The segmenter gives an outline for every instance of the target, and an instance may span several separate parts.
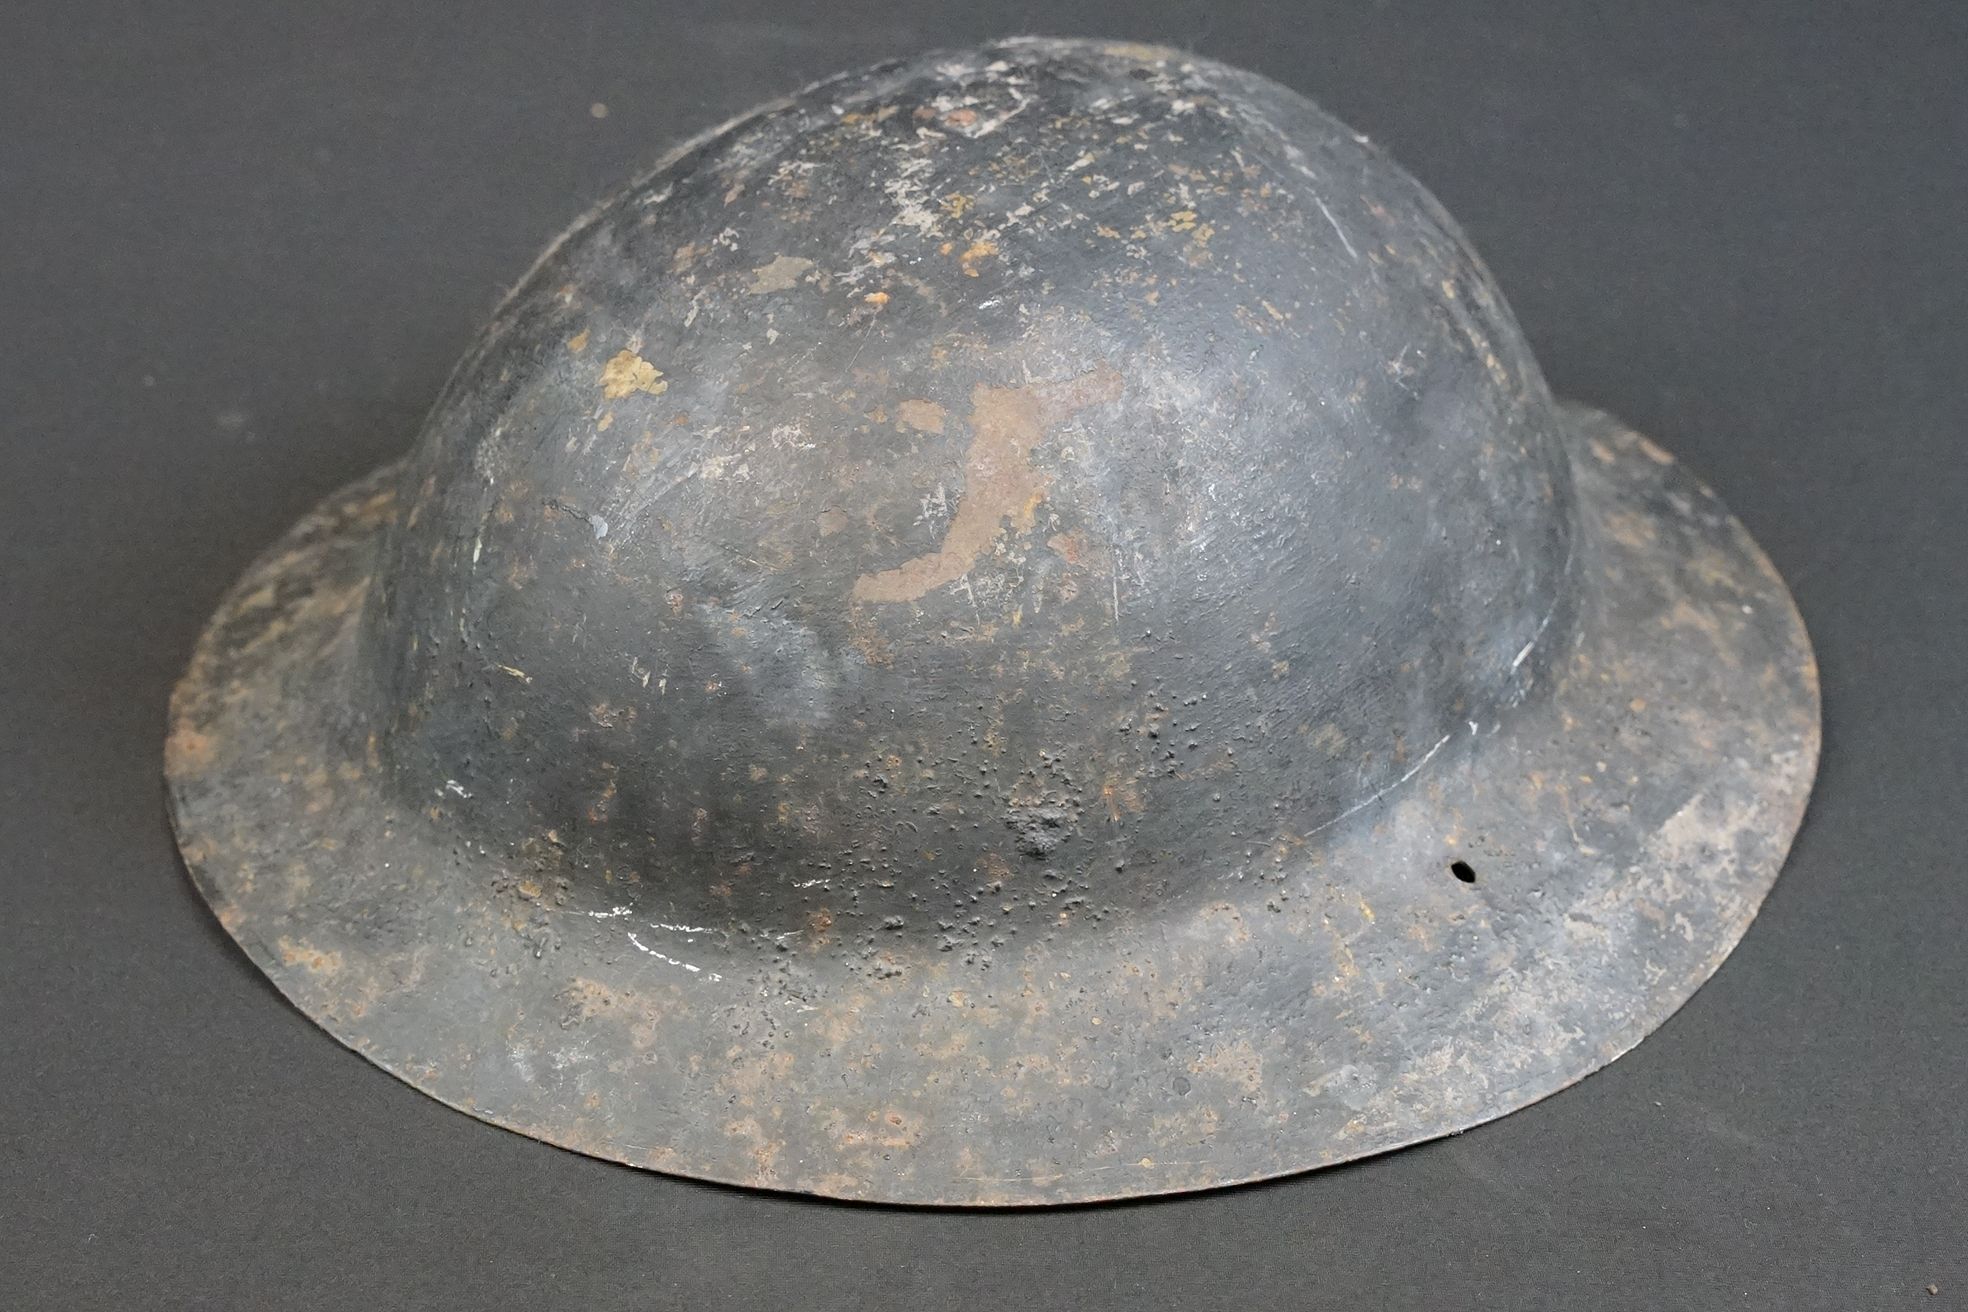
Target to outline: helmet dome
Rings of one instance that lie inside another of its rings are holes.
[[[437,800],[474,841],[529,847],[604,902],[647,895],[683,919],[727,915],[777,929],[789,898],[899,945],[965,946],[1084,923],[1264,868],[1274,852],[1345,817],[1454,745],[1510,716],[1567,638],[1572,492],[1552,402],[1492,281],[1443,213],[1407,174],[1342,124],[1265,80],[1215,64],[1093,43],[1014,45],[819,86],[699,141],[589,215],[531,272],[449,384],[401,478],[406,506],[363,619],[369,704],[400,797]]]

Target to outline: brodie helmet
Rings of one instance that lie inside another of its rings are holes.
[[[402,1080],[477,1117],[584,1153],[681,1175],[849,1198],[944,1205],[1053,1203],[1204,1188],[1333,1164],[1476,1125],[1561,1089],[1639,1042],[1718,968],[1772,884],[1803,811],[1819,748],[1814,658],[1785,586],[1738,522],[1667,454],[1600,412],[1554,402],[1490,276],[1434,199],[1364,139],[1275,82],[1175,50],[1084,41],[1016,41],[907,60],[824,82],[694,140],[578,223],[528,273],[455,372],[408,457],[328,499],[251,568],[212,619],[175,699],[166,771],[186,865],[230,935],[305,1014]]]

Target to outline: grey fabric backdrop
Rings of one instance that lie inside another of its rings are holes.
[[[0,1096],[0,1305],[32,1307],[1274,1307],[1933,1308],[1967,1306],[1968,848],[1968,522],[1963,361],[1968,358],[1968,10],[1959,5],[1179,4],[507,3],[468,6],[16,3],[0,8]],[[1633,1054],[1564,1095],[1460,1138],[1306,1178],[1175,1202],[1026,1214],[925,1214],[757,1196],[612,1168],[489,1128],[427,1100],[340,1048],[280,1000],[218,931],[177,865],[158,781],[165,697],[201,622],[236,571],[314,499],[400,450],[480,318],[562,223],[671,139],[815,76],[887,55],[1033,29],[1163,40],[1254,67],[1305,91],[1388,146],[1462,219],[1509,293],[1555,386],[1633,420],[1720,489],[1788,576],[1819,647],[1826,699],[1825,768],[1790,867],[1738,953],[1680,1015]]]

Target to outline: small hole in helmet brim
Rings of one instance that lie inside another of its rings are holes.
[[[1471,884],[1476,883],[1477,876],[1473,867],[1465,861],[1457,859],[1451,862],[1449,866],[1450,872],[1461,882]]]

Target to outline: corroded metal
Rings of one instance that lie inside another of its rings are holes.
[[[213,619],[175,700],[167,770],[185,861],[226,928],[289,997],[336,1036],[412,1084],[479,1117],[583,1152],[684,1175],[846,1197],[922,1203],[1037,1204],[1185,1190],[1303,1170],[1453,1131],[1513,1110],[1602,1066],[1658,1025],[1720,964],[1774,879],[1807,797],[1819,740],[1812,653],[1781,581],[1725,508],[1663,453],[1601,414],[1554,404],[1488,274],[1420,185],[1308,101],[1259,77],[1156,47],[1015,41],[823,82],[693,142],[580,223],[530,272],[454,376],[409,458],[333,498],[256,564]]]

